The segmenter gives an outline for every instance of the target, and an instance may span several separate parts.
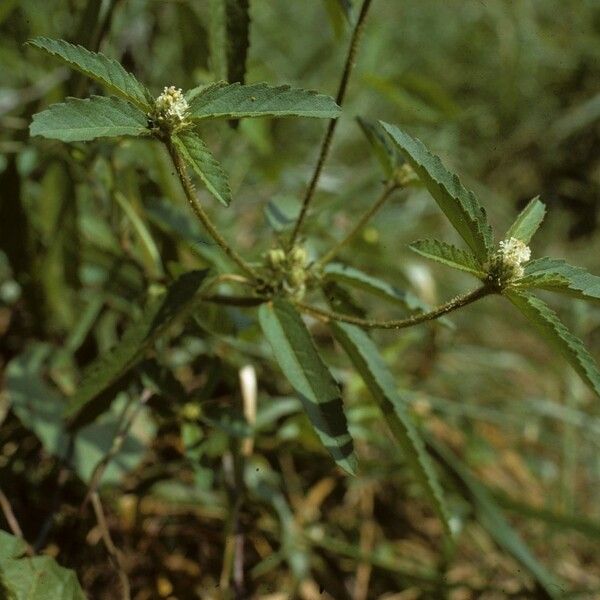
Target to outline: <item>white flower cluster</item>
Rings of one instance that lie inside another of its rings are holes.
[[[522,264],[530,260],[531,254],[530,248],[523,242],[513,237],[499,242],[498,257],[502,262],[506,270],[512,274],[512,278],[518,278],[523,276],[524,272]]]
[[[189,107],[188,103],[183,95],[182,90],[178,89],[173,86],[164,87],[163,93],[156,98],[155,105],[155,109],[159,117],[172,123],[182,122],[186,118]]]

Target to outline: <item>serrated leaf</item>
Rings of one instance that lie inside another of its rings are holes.
[[[388,426],[403,452],[416,477],[449,535],[451,531],[448,514],[439,480],[416,427],[409,414],[405,403],[396,390],[395,381],[380,355],[376,346],[366,332],[356,326],[333,322],[330,326],[334,336],[347,353],[385,417]]]
[[[232,84],[224,84],[208,86],[196,94],[190,101],[190,118],[195,120],[210,119],[226,119],[250,117],[286,117],[295,116],[299,117],[332,118],[338,117],[341,110],[332,98],[313,91],[285,86],[273,87],[263,83],[250,85]]]
[[[519,535],[512,527],[495,501],[493,497],[461,461],[443,444],[429,437],[428,444],[458,481],[473,506],[477,520],[488,532],[498,545],[509,553],[531,573],[550,598],[557,598],[562,597],[562,592],[558,582],[537,559]]]
[[[260,306],[259,313],[260,325],[273,350],[273,354],[284,374],[301,399],[305,412],[319,437],[338,465],[351,474],[356,472],[357,461],[353,446],[353,442],[348,430],[339,387],[321,358],[301,317],[292,305],[284,299],[276,299]]]
[[[86,141],[101,137],[132,136],[139,136],[150,135],[146,115],[135,107],[117,98],[111,97],[92,96],[88,99],[67,98],[64,103],[53,104],[45,110],[34,115],[30,128],[30,133],[33,137],[37,135],[47,138],[60,140],[65,142]]]
[[[211,14],[210,40],[212,69],[217,78],[226,80],[231,83],[237,82],[244,83],[246,67],[246,62],[249,45],[249,32],[250,20],[248,0],[211,0],[210,6]]]
[[[470,251],[461,249],[453,245],[438,240],[428,239],[424,239],[415,241],[409,245],[410,249],[422,256],[451,267],[474,275],[479,278],[485,277],[485,273],[476,257]]]
[[[346,284],[356,288],[361,289],[411,311],[419,311],[423,312],[429,309],[428,305],[423,302],[415,295],[409,291],[401,290],[390,284],[384,281],[351,267],[337,263],[330,263],[324,269],[323,273],[325,280],[331,280]]]
[[[589,273],[583,268],[572,266],[561,259],[555,259],[544,257],[528,262],[524,269],[524,275],[518,282],[519,287],[534,288],[567,294],[575,298],[600,303],[600,277]]]
[[[388,135],[379,123],[369,121],[361,117],[357,117],[356,119],[368,141],[377,159],[381,165],[385,174],[389,178],[394,174],[394,170],[403,162],[403,159]]]
[[[193,169],[203,182],[210,193],[220,202],[227,207],[231,203],[231,192],[227,175],[219,162],[215,159],[202,139],[194,131],[183,131],[173,136],[173,141],[179,151],[188,165]]]
[[[544,203],[539,200],[539,197],[535,197],[525,206],[509,229],[506,234],[506,239],[515,238],[522,241],[523,243],[528,244],[542,222],[546,212],[546,207]]]
[[[61,60],[71,67],[102,84],[110,92],[132,103],[144,112],[148,112],[151,108],[152,98],[145,86],[136,79],[134,75],[128,72],[116,61],[100,53],[92,52],[81,46],[71,44],[63,40],[38,37],[27,42],[27,44],[39,49]]]
[[[78,428],[88,423],[105,410],[114,397],[113,389],[130,369],[142,359],[147,349],[166,329],[179,316],[192,306],[194,297],[206,275],[207,271],[192,271],[183,275],[170,285],[165,294],[151,301],[138,321],[129,326],[119,343],[111,352],[101,356],[85,370],[81,384],[75,394],[71,397],[65,414],[72,428]]]
[[[580,339],[568,330],[555,313],[540,299],[524,291],[518,291],[513,289],[503,291],[506,296],[525,316],[546,340],[552,348],[560,352],[582,378],[599,397],[600,395],[600,371],[597,364]]]
[[[454,227],[480,261],[487,260],[493,245],[492,229],[488,223],[485,210],[479,203],[473,192],[464,188],[458,177],[447,170],[438,157],[429,152],[422,142],[410,136],[395,126],[384,122],[379,122],[395,143]]]

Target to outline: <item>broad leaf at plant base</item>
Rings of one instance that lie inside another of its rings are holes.
[[[442,241],[429,239],[415,241],[409,245],[410,249],[422,256],[456,269],[469,273],[479,278],[485,277],[485,273],[484,269],[477,259],[470,251],[461,249],[455,246]]]
[[[204,183],[210,193],[223,205],[228,206],[231,201],[231,192],[227,175],[219,162],[215,159],[202,139],[194,131],[183,131],[173,137],[173,142],[188,165],[190,165]]]
[[[127,102],[113,97],[93,96],[88,99],[69,98],[63,103],[54,104],[45,110],[34,115],[30,128],[30,133],[33,137],[37,135],[47,138],[60,140],[65,142],[86,141],[102,137],[131,136],[149,136],[151,132],[148,127],[148,122],[145,114]]]
[[[4,600],[85,600],[85,596],[78,581],[74,571],[61,567],[51,556],[41,556],[29,557],[25,556],[26,546],[22,540],[0,530],[0,597]]]
[[[396,385],[392,376],[380,355],[376,346],[367,333],[356,326],[333,322],[330,326],[335,338],[345,350],[383,414],[388,426],[403,452],[406,459],[449,536],[451,532],[448,512],[438,478],[418,431],[409,414],[406,405],[396,390]]]
[[[209,119],[234,119],[248,117],[290,117],[337,118],[342,110],[331,97],[309,90],[294,88],[286,85],[274,87],[263,83],[249,85],[231,84],[221,82],[204,88],[188,100],[190,107],[189,117],[194,121]]]
[[[69,420],[71,427],[80,427],[90,422],[107,407],[115,396],[115,387],[130,369],[142,359],[147,349],[166,329],[177,318],[193,305],[193,299],[208,271],[191,271],[183,275],[168,287],[167,292],[150,302],[141,318],[127,329],[116,348],[111,352],[100,357],[84,371],[82,382],[76,392],[71,398],[65,415]]]
[[[384,122],[379,122],[395,143],[454,227],[480,261],[485,261],[488,257],[492,248],[493,241],[491,228],[487,221],[485,209],[481,206],[474,194],[462,186],[458,177],[447,170],[438,157],[430,153],[424,145],[418,140],[413,138],[395,126]]]
[[[595,360],[578,337],[571,333],[554,312],[542,300],[523,290],[509,289],[503,293],[524,315],[553,348],[562,354],[571,365],[596,394],[600,397],[600,371]]]
[[[546,207],[544,203],[539,200],[539,197],[535,197],[530,201],[517,217],[515,221],[511,226],[505,235],[505,239],[515,238],[526,244],[528,244],[542,222],[546,212]]]
[[[152,97],[146,87],[137,80],[134,75],[125,70],[118,62],[100,53],[93,52],[81,46],[71,44],[63,40],[38,37],[27,42],[27,44],[61,60],[71,67],[102,84],[108,91],[132,103],[145,112],[149,110],[153,101]]]
[[[340,390],[338,385],[318,353],[313,341],[300,315],[288,301],[283,299],[276,299],[262,305],[259,310],[259,320],[262,329],[273,350],[274,356],[286,377],[301,399],[305,411],[319,437],[338,465],[351,474],[356,472],[357,462],[352,439],[348,431]]]

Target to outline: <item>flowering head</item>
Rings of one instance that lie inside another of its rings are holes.
[[[189,109],[189,105],[183,94],[181,89],[178,89],[173,86],[169,86],[164,88],[163,92],[156,98],[153,112],[150,117],[155,127],[172,131],[178,129],[186,120]]]
[[[531,254],[531,250],[525,243],[518,239],[512,237],[500,242],[498,247],[490,262],[489,275],[492,280],[500,287],[509,282],[521,278],[524,274],[523,264],[530,260]]]

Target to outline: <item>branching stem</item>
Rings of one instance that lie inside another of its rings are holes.
[[[289,241],[289,248],[292,248],[298,236],[310,204],[312,200],[323,168],[328,155],[333,137],[338,121],[337,119],[331,119],[321,145],[319,157],[312,177],[306,191],[303,201],[302,206]],[[361,35],[372,0],[364,0],[356,23],[354,27],[345,63],[344,69],[336,97],[336,101],[339,106],[343,105],[350,77],[354,66],[359,43]]]
[[[461,308],[478,300],[490,294],[495,293],[493,289],[484,285],[466,294],[458,296],[446,303],[441,305],[430,311],[399,320],[379,320],[365,319],[348,315],[333,312],[299,302],[295,302],[296,306],[302,311],[326,322],[332,321],[338,321],[356,325],[369,329],[401,329],[411,327],[429,321],[433,320]]]
[[[258,274],[229,244],[221,235],[201,205],[196,196],[194,188],[187,172],[185,163],[172,143],[168,139],[165,143],[176,170],[187,200],[195,214],[214,241],[218,244],[228,257],[238,265],[242,271],[254,279],[258,278]]]
[[[350,242],[361,230],[365,225],[383,205],[398,187],[396,184],[387,184],[380,196],[375,202],[358,220],[354,226],[347,235],[326,253],[322,258],[318,260],[315,266],[318,268],[322,268],[334,258],[335,258],[342,248]]]

